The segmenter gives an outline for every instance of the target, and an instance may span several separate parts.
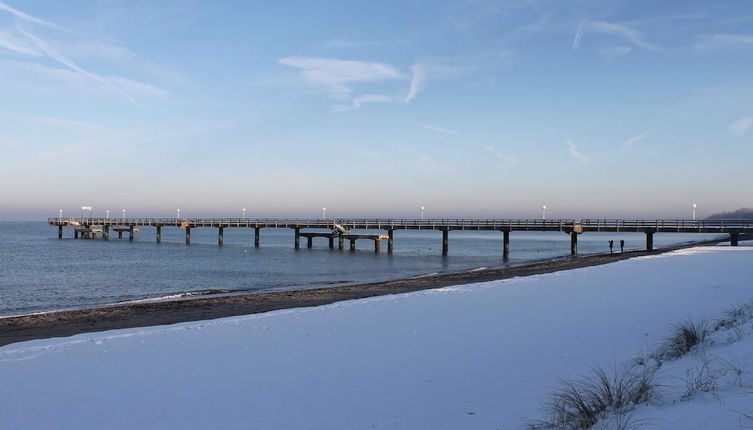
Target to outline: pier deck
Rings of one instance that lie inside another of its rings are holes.
[[[314,237],[328,238],[330,248],[334,247],[334,238],[339,239],[339,248],[343,250],[343,240],[350,240],[350,249],[354,251],[356,240],[363,239],[374,240],[374,250],[379,253],[381,240],[388,240],[388,253],[393,251],[393,234],[395,230],[442,230],[442,253],[447,256],[449,231],[499,231],[503,233],[503,257],[507,257],[510,249],[509,244],[510,233],[514,231],[558,231],[571,235],[571,254],[577,254],[577,235],[588,232],[640,232],[646,234],[646,250],[653,250],[653,233],[706,233],[729,234],[731,245],[737,245],[739,234],[753,232],[753,220],[637,220],[615,219],[408,219],[296,219],[274,218],[48,218],[48,224],[59,228],[59,238],[63,238],[63,227],[73,226],[77,238],[79,230],[100,227],[105,240],[109,239],[109,230],[117,231],[120,239],[125,231],[129,232],[129,239],[133,240],[137,227],[147,226],[156,227],[157,233],[156,241],[161,242],[161,227],[173,227],[185,229],[187,245],[191,242],[191,229],[207,227],[219,229],[218,244],[224,244],[224,228],[255,228],[254,246],[260,246],[260,229],[265,228],[289,228],[295,230],[295,248],[300,247],[300,236],[307,238],[307,246],[312,248]],[[385,230],[388,234],[353,234],[350,230]],[[322,229],[330,232],[302,232],[303,229]]]

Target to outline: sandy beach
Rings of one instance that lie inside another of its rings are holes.
[[[396,294],[454,285],[459,285],[540,274],[583,267],[601,265],[625,259],[675,250],[700,245],[696,243],[663,248],[650,253],[642,251],[561,258],[519,266],[494,269],[486,269],[447,274],[434,275],[381,282],[352,285],[256,293],[249,294],[106,306],[93,308],[55,311],[0,318],[0,346],[28,340],[69,336],[81,333],[179,323],[266,312],[275,310],[323,305],[335,302],[392,294]],[[720,243],[725,240],[713,240],[702,244]]]

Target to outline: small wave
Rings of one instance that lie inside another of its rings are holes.
[[[424,274],[411,277],[405,279],[419,279],[421,278],[435,276],[439,274],[438,272],[434,272],[432,273]]]
[[[242,290],[222,289],[212,289],[210,290],[192,291],[162,296],[122,301],[116,303],[115,305],[143,303],[172,300],[189,297],[209,295],[226,294],[240,291]]]

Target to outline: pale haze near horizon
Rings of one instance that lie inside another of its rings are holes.
[[[698,217],[753,204],[749,164],[753,158],[752,4],[740,2],[516,1],[409,2],[277,2],[273,4],[187,1],[106,1],[31,2],[2,0],[0,10],[0,220],[39,219],[59,214],[78,215],[82,205],[92,205],[97,215],[119,216],[124,207],[130,216],[173,216],[180,207],[184,216],[239,216],[245,206],[248,216],[320,217],[324,206],[329,217],[418,217],[421,204],[427,217],[541,217],[541,205],[547,205],[547,217],[690,218],[692,203],[698,204]]]

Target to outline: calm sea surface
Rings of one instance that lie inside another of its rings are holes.
[[[314,239],[314,247],[308,250],[302,237],[302,249],[293,249],[293,231],[288,229],[261,229],[261,248],[253,248],[253,229],[225,228],[225,246],[217,246],[217,228],[197,228],[192,230],[192,246],[184,245],[184,229],[163,228],[163,243],[155,244],[155,229],[143,227],[133,242],[123,239],[100,240],[73,240],[71,228],[66,228],[64,240],[57,239],[57,228],[42,222],[0,222],[0,316],[20,314],[57,309],[75,308],[154,298],[209,293],[231,294],[254,291],[305,288],[385,280],[435,273],[455,272],[482,267],[498,267],[563,256],[569,254],[569,235],[557,232],[511,232],[511,252],[509,261],[501,261],[502,234],[498,232],[454,231],[450,233],[449,256],[441,257],[441,231],[395,231],[395,253],[373,254],[373,242],[365,241],[357,243],[362,249],[352,252],[328,249],[326,239]],[[587,233],[579,236],[579,254],[608,252],[607,241],[625,239],[627,250],[644,247],[644,235],[640,233]],[[719,235],[666,233],[655,235],[655,247],[711,239]]]

